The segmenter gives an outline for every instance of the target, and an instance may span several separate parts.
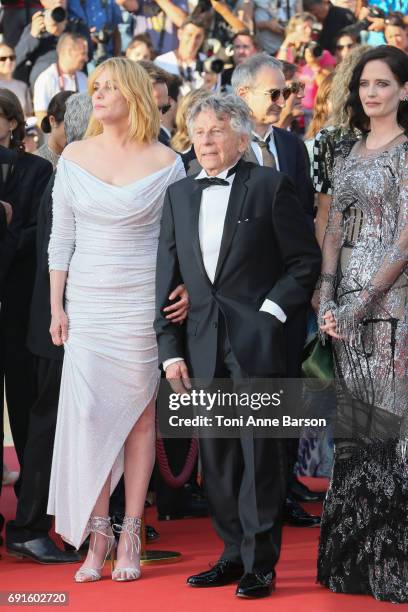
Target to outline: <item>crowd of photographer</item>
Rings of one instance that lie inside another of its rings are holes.
[[[321,245],[331,197],[330,164],[333,139],[347,130],[341,114],[351,73],[361,53],[369,47],[387,43],[408,53],[408,0],[286,0],[167,0],[2,0],[0,56],[0,145],[11,152],[10,160],[1,159],[0,188],[10,197],[20,201],[14,213],[3,194],[0,198],[0,230],[4,236],[13,216],[13,226],[2,247],[10,260],[0,266],[0,299],[3,303],[0,322],[0,365],[1,387],[6,380],[7,403],[17,455],[21,464],[29,435],[29,412],[38,399],[35,368],[26,345],[35,272],[34,254],[30,263],[27,253],[35,254],[36,215],[41,197],[67,141],[63,122],[67,103],[73,93],[87,92],[87,77],[105,58],[123,55],[140,63],[148,72],[161,116],[160,141],[181,154],[187,170],[195,161],[186,125],[187,110],[203,92],[234,92],[247,101],[252,113],[254,136],[250,153],[257,164],[274,166],[292,177],[306,213],[313,223],[313,202],[317,203],[316,234]],[[205,501],[195,487],[194,473],[186,488],[170,492],[158,475],[156,490],[160,517],[200,516],[206,513]],[[248,95],[244,92],[245,66],[250,58],[263,57],[262,52],[281,61],[285,82],[277,88],[271,84]],[[318,525],[319,519],[303,511],[296,502],[318,499],[293,477],[286,506],[286,520],[297,526]],[[326,439],[319,448],[300,446],[300,469],[321,476],[329,474],[332,454],[331,442]],[[67,553],[46,549],[31,553],[32,558],[46,562],[65,562]],[[175,470],[181,469],[187,446],[181,442],[167,447]],[[15,180],[19,171],[6,168],[24,168],[22,183]],[[22,386],[20,376],[23,367],[30,375]],[[44,498],[36,511],[39,516],[45,515]],[[294,447],[293,464],[297,461],[298,448]],[[6,467],[4,482],[9,483]],[[16,493],[22,488],[18,480]],[[274,108],[274,121],[269,119]]]
[[[214,91],[230,91],[230,77],[235,66],[252,54],[263,51],[297,67],[294,78],[303,87],[302,114],[298,122],[303,134],[311,120],[318,87],[339,62],[358,44],[378,45],[386,43],[404,50],[408,50],[407,27],[408,22],[406,0],[338,0],[332,3],[327,0],[290,0],[284,4],[276,0],[2,0],[1,5],[2,44],[0,59],[0,84],[14,91],[22,104],[26,117],[35,116],[29,123],[31,135],[37,126],[36,142],[43,142],[40,125],[52,96],[61,91],[85,91],[87,76],[96,65],[108,57],[124,54],[135,61],[150,60],[171,75],[181,77],[180,95],[202,88]]]

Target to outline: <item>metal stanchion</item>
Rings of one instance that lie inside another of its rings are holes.
[[[141,564],[143,565],[147,564],[162,563],[174,563],[180,561],[182,556],[180,552],[171,551],[153,550],[146,550],[146,539],[145,520],[144,515],[142,519],[141,530]]]

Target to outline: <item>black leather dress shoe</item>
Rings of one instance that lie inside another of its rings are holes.
[[[289,490],[291,497],[297,501],[305,503],[306,502],[314,502],[323,501],[325,497],[325,492],[312,492],[309,488],[296,478],[294,478],[289,486]]]
[[[314,527],[320,525],[320,517],[308,513],[295,501],[289,497],[287,497],[284,504],[283,520],[287,524],[298,527]]]
[[[236,596],[243,598],[262,598],[270,595],[275,590],[275,576],[272,572],[267,574],[261,573],[247,573],[241,578],[236,591]]]
[[[6,549],[9,554],[21,558],[28,558],[38,563],[45,564],[76,563],[81,561],[80,555],[76,552],[61,551],[49,537],[42,537],[21,543],[6,542]]]
[[[214,587],[223,586],[238,581],[244,573],[244,570],[242,565],[225,560],[221,560],[213,566],[210,570],[191,576],[187,580],[187,584],[194,587]]]

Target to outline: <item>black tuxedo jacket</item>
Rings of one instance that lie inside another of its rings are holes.
[[[0,166],[5,166],[7,169],[7,175],[8,175],[12,166],[15,162],[17,158],[17,153],[14,151],[0,145]],[[7,221],[5,209],[3,206],[0,206],[0,238],[2,238],[6,235],[7,229]],[[2,168],[0,168],[0,200],[7,201],[6,181],[3,180],[3,175]]]
[[[27,343],[30,351],[37,356],[53,360],[63,360],[64,350],[62,346],[55,346],[52,342],[49,330],[51,318],[49,269],[48,262],[48,248],[52,225],[52,193],[55,177],[55,172],[50,179],[41,200],[37,222],[36,245],[36,272],[31,304]]]
[[[305,215],[300,206],[292,182],[285,174],[241,160],[234,179],[229,200],[214,283],[210,282],[205,271],[200,248],[198,224],[202,190],[192,177],[188,177],[168,187],[165,199],[158,250],[156,295],[157,305],[155,327],[158,342],[160,362],[173,357],[182,357],[187,361],[192,377],[211,379],[214,373],[217,351],[217,330],[220,312],[224,316],[229,339],[236,358],[243,369],[251,376],[283,375],[286,371],[286,344],[283,325],[271,314],[258,311],[266,297],[278,304],[290,319],[298,309],[308,302],[320,270],[320,251],[312,233],[307,227]],[[178,283],[184,283],[189,293],[191,306],[186,324],[179,326],[168,322],[163,315],[162,309],[168,304],[168,295]]]
[[[22,153],[17,155],[9,171],[3,190],[3,199],[13,205],[13,217],[4,237],[0,242],[0,294],[2,298],[2,313],[8,321],[12,319],[19,326],[27,326],[29,309],[35,274],[36,256],[35,243],[37,216],[40,200],[52,172],[52,165],[41,157],[27,153]]]
[[[294,133],[278,128],[274,127],[273,132],[279,163],[280,172],[287,174],[292,180],[296,188],[296,192],[307,218],[310,227],[313,228],[314,204],[314,191],[309,169],[310,165],[308,154],[305,145]],[[190,151],[182,156],[183,161],[186,169],[186,173],[190,176],[199,172],[201,168],[195,155],[194,147]],[[258,164],[257,159],[251,147],[249,147],[243,158],[246,161]]]

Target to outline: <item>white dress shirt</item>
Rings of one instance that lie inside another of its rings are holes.
[[[47,111],[48,105],[53,96],[61,91],[60,75],[58,71],[56,63],[52,64],[37,77],[34,87],[34,112]],[[65,74],[62,75],[64,91],[87,92],[87,77],[83,72],[77,71],[75,77]]]
[[[274,138],[273,128],[271,125],[263,137],[259,136],[256,132],[252,131],[253,136],[260,140],[266,141],[270,135],[269,145],[269,149],[270,153],[274,156],[275,160],[276,168],[279,172],[280,168],[277,150]],[[251,146],[259,164],[259,165],[263,165],[262,151],[256,141],[252,140],[251,142]]]
[[[227,177],[228,172],[230,169],[229,167],[216,176],[229,182],[229,186],[215,185],[203,189],[199,217],[199,240],[204,266],[208,277],[211,282],[214,281],[229,200],[233,181],[235,177],[235,173]],[[270,300],[265,299],[259,311],[267,312],[275,317],[283,323],[285,322],[287,317],[281,308],[275,303]],[[170,364],[183,360],[179,357],[175,357],[164,361],[162,366],[165,371]],[[204,169],[195,177],[195,181],[209,176]]]

